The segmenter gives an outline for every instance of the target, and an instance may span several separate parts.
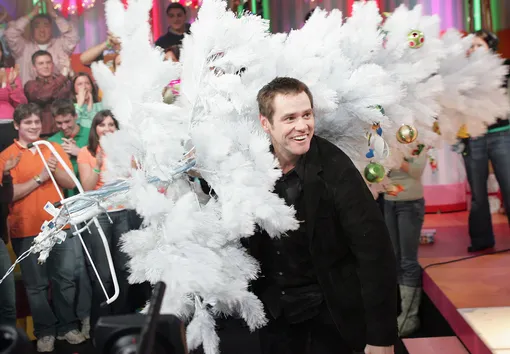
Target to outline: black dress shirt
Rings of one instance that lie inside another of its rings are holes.
[[[309,248],[309,241],[306,234],[303,194],[304,164],[305,155],[298,162],[295,168],[280,178],[275,185],[275,193],[285,200],[287,205],[293,205],[297,213],[297,219],[302,222],[299,229],[279,238],[271,239],[267,234],[263,234],[263,255],[261,261],[262,273],[265,277],[266,288],[261,297],[272,317],[277,318],[283,314],[289,323],[299,323],[312,318],[320,313],[320,306],[323,301],[323,296],[317,280]]]

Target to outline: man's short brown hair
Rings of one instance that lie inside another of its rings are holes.
[[[77,115],[75,107],[73,102],[69,99],[58,99],[53,102],[51,106],[51,110],[53,117],[60,116],[64,116],[71,115],[74,117]]]
[[[314,105],[312,94],[307,85],[297,79],[286,77],[278,77],[267,84],[258,92],[257,99],[260,114],[268,119],[271,124],[273,120],[274,110],[273,102],[277,94],[287,95],[291,94],[296,95],[305,92],[310,100],[312,109]]]
[[[27,104],[21,104],[17,106],[14,112],[13,117],[14,122],[18,125],[20,125],[21,121],[25,119],[29,118],[33,115],[35,115],[41,118],[41,113],[42,113],[41,109],[37,104],[33,103],[29,103]]]

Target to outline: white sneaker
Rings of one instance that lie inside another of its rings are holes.
[[[86,318],[82,320],[82,327],[81,332],[86,339],[90,339],[90,317],[86,317]]]
[[[58,336],[57,339],[60,340],[65,340],[71,344],[79,344],[85,341],[86,339],[82,333],[76,329],[66,333],[64,336]]]
[[[45,336],[43,337],[38,339],[37,342],[37,351],[40,352],[52,352],[54,349],[55,336]]]

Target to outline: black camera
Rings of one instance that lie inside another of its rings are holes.
[[[145,354],[145,352],[139,352],[138,350],[143,339],[141,331],[147,321],[147,316],[139,314],[127,315],[103,317],[98,320],[95,331],[94,344],[98,353],[109,354]],[[185,333],[185,329],[183,324],[177,317],[170,315],[161,315],[157,321],[154,336],[153,344],[150,345],[150,354],[186,354]]]
[[[188,354],[184,323],[174,316],[159,314],[166,285],[160,282],[155,285],[147,315],[137,314],[131,315],[109,316],[100,318],[96,326],[94,343],[96,348],[96,353],[107,354]],[[14,327],[8,326],[0,326],[0,354],[26,354],[35,353],[34,347],[24,332]]]

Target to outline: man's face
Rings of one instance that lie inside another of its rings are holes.
[[[51,57],[47,55],[41,55],[43,56],[38,56],[35,60],[34,64],[34,68],[38,77],[45,78],[49,77],[53,74],[54,68],[54,66],[53,61]]]
[[[41,118],[34,114],[29,117],[22,120],[19,125],[16,122],[14,125],[16,130],[18,130],[18,134],[19,140],[26,144],[34,142],[40,139],[40,134],[42,129],[42,125]]]
[[[72,114],[68,114],[66,115],[58,115],[54,117],[55,122],[58,129],[63,132],[64,136],[68,138],[72,137],[77,125],[77,116],[73,116]]]
[[[170,9],[167,14],[168,18],[169,24],[172,30],[176,31],[180,31],[184,28],[186,19],[185,13],[180,9]]]
[[[46,18],[38,18],[33,21],[33,40],[38,44],[45,44],[49,43],[52,37],[52,26],[50,21]]]
[[[297,94],[291,94],[287,95],[277,94],[274,99],[273,104],[274,112],[272,124],[267,117],[260,116],[260,120],[264,130],[270,135],[275,152],[278,156],[282,155],[285,159],[291,160],[308,152],[314,132],[314,115],[310,100],[305,92]]]

